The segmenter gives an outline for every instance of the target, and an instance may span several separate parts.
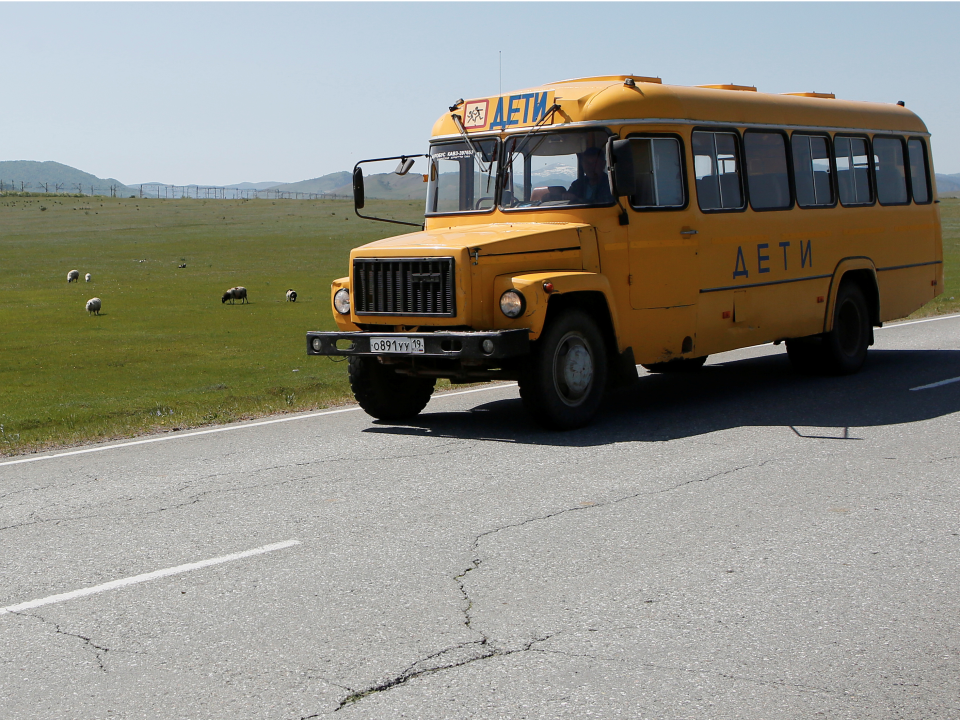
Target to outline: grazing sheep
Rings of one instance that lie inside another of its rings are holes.
[[[297,297],[297,293],[293,289],[289,289],[286,294],[286,297],[289,302],[296,302]]]
[[[238,286],[230,289],[223,294],[222,299],[222,303],[226,303],[229,299],[232,305],[236,299],[240,299],[242,304],[247,302],[247,292],[246,287]]]
[[[86,302],[86,309],[89,314],[94,314],[99,315],[100,310],[102,305],[101,298],[95,297]]]
[[[68,280],[68,284],[75,281],[79,281],[79,270],[70,270],[67,276]]]
[[[86,273],[85,276],[85,280],[86,282],[90,282],[92,278],[91,274],[90,273]]]

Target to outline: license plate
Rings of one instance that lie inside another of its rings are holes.
[[[372,353],[395,354],[422,354],[425,352],[423,338],[391,337],[375,337],[370,339],[370,350]]]

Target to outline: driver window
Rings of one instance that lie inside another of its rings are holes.
[[[608,136],[604,130],[583,132],[545,133],[513,139],[508,147],[508,170],[503,190],[502,205],[505,209],[519,209],[537,207],[608,204],[613,202],[606,173],[605,146]]]

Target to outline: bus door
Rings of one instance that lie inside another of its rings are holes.
[[[696,226],[685,189],[684,177],[683,146],[680,137],[672,135],[630,137],[637,193],[628,199],[633,209],[629,231],[629,291],[631,308],[648,311],[642,323],[662,339],[657,350],[666,356],[692,352],[695,335],[698,288],[697,256],[698,238]]]

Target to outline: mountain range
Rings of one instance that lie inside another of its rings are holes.
[[[0,161],[0,179],[4,189],[56,192],[58,185],[60,192],[89,194],[94,187],[98,194],[110,194],[112,185],[117,195],[138,194],[141,183],[126,185],[113,178],[101,178],[58,162],[14,161]],[[339,171],[315,178],[291,183],[269,182],[247,182],[216,187],[234,188],[245,191],[258,190],[275,190],[283,192],[322,193],[348,196],[352,195],[352,177],[349,171]],[[387,173],[365,177],[365,193],[368,198],[420,200],[424,198],[425,188],[421,176],[417,174],[402,176]],[[556,166],[542,169],[536,174],[538,183],[551,184],[569,184],[571,168]],[[940,193],[960,193],[960,173],[952,174],[936,173],[937,187]],[[441,195],[445,194],[448,184],[441,181]],[[167,183],[143,183],[143,185],[162,185]]]

